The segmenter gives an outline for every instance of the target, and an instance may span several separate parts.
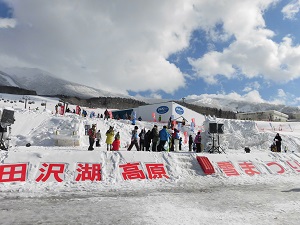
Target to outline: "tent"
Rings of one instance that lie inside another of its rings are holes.
[[[133,109],[135,112],[136,110],[137,118],[140,117],[145,121],[166,122],[168,122],[170,118],[174,121],[181,122],[179,121],[185,120],[186,125],[187,124],[191,124],[192,122],[197,126],[202,126],[202,125],[205,120],[205,116],[187,108],[183,106],[172,101],[168,101],[170,102],[164,102],[148,105],[139,106],[139,107]]]
[[[122,110],[116,110],[112,111],[112,115],[114,119],[127,119],[131,117],[133,110],[134,109],[124,109]]]

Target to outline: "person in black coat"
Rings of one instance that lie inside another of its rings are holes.
[[[139,139],[140,151],[144,151],[145,145],[145,133],[146,135],[145,129],[142,129],[140,133],[139,134]]]
[[[189,151],[193,151],[193,137],[191,133],[189,136]]]
[[[93,127],[88,130],[89,140],[89,146],[88,150],[90,151],[94,150],[93,146],[95,141],[96,135],[96,125],[94,124],[91,126]]]
[[[281,145],[282,139],[280,135],[278,134],[280,133],[277,133],[274,139],[277,150],[277,152],[281,152]]]
[[[144,142],[146,150],[146,151],[150,151],[151,137],[150,136],[151,132],[152,131],[148,130],[145,135],[145,139]]]

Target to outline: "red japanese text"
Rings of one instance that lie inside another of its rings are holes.
[[[223,173],[225,173],[226,176],[238,176],[240,175],[236,169],[235,169],[234,165],[230,162],[217,162],[218,167],[220,168]]]
[[[27,164],[25,163],[21,163],[23,164],[8,164],[0,165],[0,182],[14,182],[18,181],[22,182],[26,181],[27,168]]]
[[[59,176],[61,175],[65,174],[64,173],[65,164],[63,163],[43,163],[41,168],[39,170],[41,173],[36,180],[38,182],[42,181],[43,182],[47,181],[51,176],[52,179],[53,177],[55,181],[61,182],[64,180]]]
[[[75,179],[77,181],[87,181],[85,180],[94,181],[101,181],[101,164],[91,164],[87,163],[83,164],[84,163],[79,163],[78,165],[77,163],[77,168],[76,170],[78,173]]]

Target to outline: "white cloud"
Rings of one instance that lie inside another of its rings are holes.
[[[262,99],[262,98],[257,90],[253,90],[243,95],[241,95],[235,92],[231,92],[233,93],[218,95],[225,99],[231,100],[242,101],[250,102],[255,103],[265,103],[266,101]]]
[[[275,104],[292,105],[296,106],[299,105],[300,99],[293,94],[287,91],[282,89],[278,89],[277,91],[277,95],[272,97],[270,101],[270,103]]]
[[[255,81],[255,82],[248,83],[244,89],[243,88],[243,92],[249,92],[253,90],[253,89],[255,90],[259,90],[261,86],[259,82]]]
[[[298,104],[300,103],[300,97],[298,97],[294,99],[294,102]],[[300,108],[300,106],[297,107]]]
[[[1,62],[1,66],[9,66],[14,62],[18,61],[23,65],[40,68],[65,79],[109,91],[125,92],[129,90],[136,91],[153,91],[162,90],[168,93],[172,93],[181,87],[186,85],[185,76],[177,67],[166,60],[169,55],[188,47],[191,34],[197,26],[196,13],[193,9],[193,0],[182,1],[178,0],[171,1],[165,0],[157,2],[153,1],[80,1],[76,0],[56,1],[41,1],[35,0],[21,1],[7,0],[8,4],[12,7],[14,18],[17,22],[15,28],[5,32],[0,30],[0,58],[7,59]]]
[[[244,92],[248,92],[252,90],[253,89],[249,86],[245,87],[243,90]]]
[[[15,19],[5,18],[0,18],[0,29],[3,28],[14,28],[16,25],[16,21]]]
[[[193,99],[193,100],[197,99],[208,98],[215,98],[233,101],[240,101],[256,103],[264,103],[268,102],[266,101],[261,97],[259,92],[257,90],[253,90],[243,95],[241,95],[235,92],[233,92],[226,94],[227,93],[219,94],[208,94],[194,95],[190,95],[186,97],[187,101],[189,99]]]
[[[254,91],[251,91],[247,93],[243,96],[242,97],[245,101],[250,102],[264,103],[267,102],[263,99],[262,98],[260,94],[257,90],[252,90]]]
[[[278,89],[278,96],[284,98],[287,96],[284,90],[282,89]]]
[[[134,97],[138,99],[144,100],[153,99],[162,99],[162,96],[160,94],[154,93],[149,94],[151,95],[145,95],[147,96],[143,95],[143,96],[139,94],[135,95]]]
[[[223,54],[215,51],[207,53],[203,58],[196,60],[189,58],[188,59],[189,62],[193,67],[198,76],[203,78],[207,83],[212,84],[216,84],[217,80],[216,75],[221,74],[229,78],[235,73],[235,70],[231,64],[227,62],[226,61]]]
[[[263,12],[279,0],[229,0],[225,2],[217,0],[163,0],[158,3],[154,1],[91,1],[68,0],[62,1],[46,1],[30,0],[24,1],[6,0],[12,9],[14,18],[2,25],[11,29],[0,29],[0,52],[1,66],[19,66],[35,67],[45,70],[62,78],[104,90],[124,93],[129,90],[136,91],[149,91],[153,93],[161,90],[172,94],[178,89],[186,86],[186,79],[190,79],[189,75],[184,74],[173,64],[166,60],[172,54],[189,48],[189,42],[193,31],[200,29],[206,32],[210,41],[210,51],[200,58],[188,58],[198,78],[203,78],[208,84],[214,84],[218,82],[217,75],[223,75],[229,79],[234,78],[241,73],[247,77],[263,76],[268,79],[280,81],[288,81],[298,78],[300,74],[300,46],[294,46],[292,38],[287,35],[280,44],[273,41],[274,32],[266,28]],[[218,52],[216,47],[212,41],[228,41],[234,40],[227,48]],[[223,26],[222,30],[216,29]]]
[[[274,32],[268,29],[263,18],[263,12],[270,6],[279,1],[266,1],[262,0],[250,1],[236,1],[232,0],[227,2],[225,7],[222,1],[210,1],[216,7],[216,13],[211,17],[215,17],[214,23],[211,24],[211,30],[218,23],[223,25],[223,32],[234,37],[234,41],[231,42],[229,46],[220,51],[215,50],[208,52],[201,58],[189,58],[189,62],[192,66],[196,76],[203,79],[210,84],[217,84],[218,75],[223,75],[229,79],[236,78],[238,74],[242,74],[246,77],[250,78],[259,77],[263,77],[268,80],[284,83],[300,77],[300,67],[299,63],[300,57],[300,46],[293,44],[292,38],[288,35],[283,38],[282,42],[277,43],[271,39],[274,37]],[[204,6],[202,14],[204,15],[206,9]]]
[[[158,94],[154,93],[150,95],[150,98],[158,99],[162,99],[162,96]]]
[[[295,19],[296,14],[299,12],[300,6],[300,0],[293,0],[282,9],[282,13],[284,14],[284,18],[291,19]]]
[[[236,101],[240,102],[259,103],[266,103],[278,105],[295,105],[299,104],[300,100],[300,98],[282,89],[278,89],[276,95],[272,97],[271,97],[267,100],[262,98],[258,90],[252,90],[250,87],[248,92],[242,95],[235,92],[228,93],[214,94],[210,94],[192,95],[186,96],[187,101],[188,100],[209,99],[224,99],[224,101]]]

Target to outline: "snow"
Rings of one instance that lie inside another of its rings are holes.
[[[12,78],[4,74],[1,74],[0,72],[0,79],[1,77],[5,80],[6,80],[7,83],[11,86],[18,87],[18,85],[11,79]]]
[[[26,182],[0,182],[0,206],[1,224],[210,224],[299,224],[300,196],[299,198],[300,184],[299,174],[300,168],[300,123],[290,123],[228,120],[208,118],[203,125],[204,130],[209,120],[215,120],[219,123],[224,123],[224,134],[219,135],[221,146],[227,154],[216,154],[188,152],[188,146],[184,144],[181,152],[144,152],[136,151],[134,146],[131,152],[125,150],[129,143],[133,126],[129,120],[105,120],[98,118],[85,118],[72,113],[67,113],[63,116],[54,114],[58,99],[35,96],[29,96],[36,103],[25,106],[19,101],[23,96],[1,94],[4,100],[0,100],[0,109],[13,109],[16,121],[11,125],[10,146],[9,151],[1,151],[0,165],[21,164],[25,162],[28,166]],[[164,165],[168,178],[123,180],[122,169],[118,166],[137,162],[146,174],[146,164],[156,163]],[[63,182],[58,182],[52,177],[44,183],[36,181],[43,163],[64,163],[66,167]],[[77,163],[88,163],[101,164],[101,181],[75,181]],[[113,126],[115,131],[119,131],[121,136],[121,150],[114,152],[106,152],[105,133],[109,126]],[[89,137],[85,135],[85,125],[96,124],[102,135],[101,147],[95,147],[95,151],[87,151]],[[195,158],[199,156],[207,156],[216,170],[213,175],[205,175]],[[280,133],[287,152],[275,153],[270,151],[270,146],[276,133]],[[231,162],[239,173],[239,176],[226,176],[218,166],[219,162]],[[246,162],[252,162],[261,174],[251,176],[245,173],[239,165]],[[137,121],[136,125],[140,128],[152,129],[155,123],[161,129],[164,124],[147,121]],[[279,166],[265,166],[271,162],[276,162],[284,168],[284,174],[277,174]],[[203,130],[202,134],[206,147],[210,146],[208,134]],[[103,113],[105,109],[93,109],[85,108],[88,112]],[[243,151],[247,145],[252,150],[248,154]],[[46,107],[40,105],[46,101]],[[28,142],[31,147],[25,147]],[[71,105],[71,110],[76,108]]]

